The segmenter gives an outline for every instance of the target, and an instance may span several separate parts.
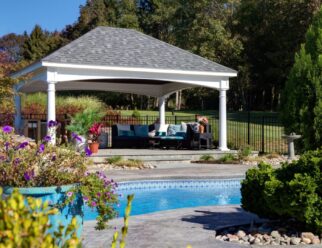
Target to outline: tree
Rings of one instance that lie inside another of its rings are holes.
[[[17,62],[21,60],[22,58],[22,47],[27,37],[27,34],[21,35],[19,35],[12,33],[5,35],[0,38],[0,50],[6,52],[10,59],[11,60]]]
[[[80,15],[77,22],[72,25],[68,25],[63,32],[63,37],[71,41],[77,38],[98,26],[106,26],[115,27],[130,28],[139,29],[139,21],[136,13],[137,9],[135,0],[87,0],[86,4],[80,8]]]
[[[302,147],[305,149],[314,149],[322,146],[322,8],[315,17],[312,24],[307,31],[305,43],[301,47],[300,51],[295,56],[295,62],[290,73],[283,93],[282,104],[282,117],[287,133],[294,132],[302,134]]]
[[[276,109],[279,103],[281,91],[294,61],[294,53],[299,50],[301,44],[304,40],[305,33],[312,20],[313,15],[319,8],[322,0],[241,0],[241,3],[237,9],[235,21],[235,32],[241,36],[245,50],[243,55],[247,65],[252,88],[250,93],[252,96],[251,104],[253,108],[262,109]]]
[[[63,40],[59,33],[58,32],[50,33],[46,31],[43,31],[41,27],[37,24],[32,31],[30,35],[25,41],[23,45],[23,58],[28,61],[31,62],[35,61],[47,55],[59,47],[63,44]]]

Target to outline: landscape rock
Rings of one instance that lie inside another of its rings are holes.
[[[311,243],[311,239],[307,238],[302,238],[302,242],[306,244],[310,244]]]
[[[315,236],[312,241],[312,244],[320,244],[321,243],[320,239],[316,236]]]
[[[260,244],[261,243],[261,239],[257,237],[257,239],[256,237],[253,243],[254,244]]]
[[[275,230],[273,231],[272,231],[270,235],[274,238],[280,238],[281,236],[279,232]]]
[[[242,238],[246,236],[246,234],[243,230],[239,230],[236,235],[239,237],[237,238]]]
[[[314,239],[315,235],[313,233],[309,232],[302,232],[301,235],[302,240],[304,238],[310,239],[312,241]]]
[[[301,238],[293,237],[292,237],[290,241],[291,246],[292,245],[296,245],[300,244],[301,240]]]

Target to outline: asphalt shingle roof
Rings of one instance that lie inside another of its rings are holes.
[[[79,38],[42,59],[43,62],[47,62],[73,64],[103,66],[143,68],[179,70],[236,73],[236,71],[181,49],[132,29],[127,29],[107,27],[97,27]]]

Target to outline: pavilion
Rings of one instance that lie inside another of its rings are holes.
[[[56,120],[55,91],[87,90],[108,91],[137,94],[158,97],[160,124],[165,124],[165,100],[171,94],[179,90],[195,87],[206,87],[219,90],[219,150],[227,151],[226,92],[229,88],[229,78],[238,76],[236,71],[144,34],[135,30],[106,27],[97,27],[79,38],[73,41],[44,58],[13,74],[12,78],[20,78],[28,75],[27,79],[16,85],[15,91],[27,93],[38,92],[47,92],[48,96],[47,111],[47,120]],[[21,113],[21,99],[19,94],[15,94],[15,103],[16,107],[15,126],[19,128],[22,122]],[[54,135],[52,141],[56,141]]]

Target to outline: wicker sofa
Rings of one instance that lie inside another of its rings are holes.
[[[155,135],[151,136],[152,131],[159,128],[154,125],[156,124],[146,125],[122,125],[118,124],[112,126],[112,148],[147,148],[153,146],[155,147],[156,145],[161,148],[190,149],[200,149],[202,140],[200,139],[200,135],[196,132],[191,124],[186,124],[186,128],[182,129],[182,125],[167,125],[166,130],[162,131],[155,131]],[[210,125],[206,128],[210,131]]]

